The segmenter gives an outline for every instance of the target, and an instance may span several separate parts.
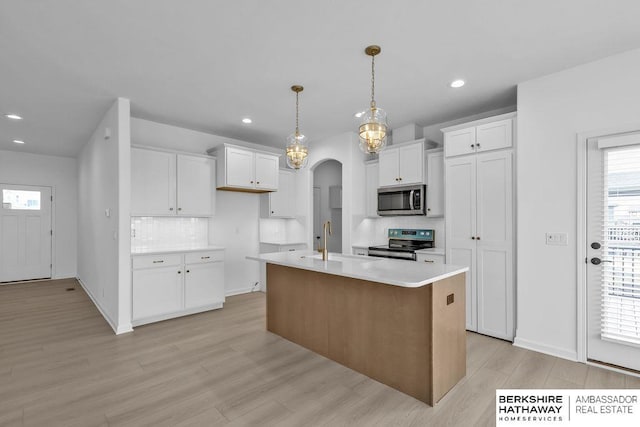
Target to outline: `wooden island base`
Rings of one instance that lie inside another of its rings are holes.
[[[404,287],[350,278],[267,263],[267,329],[272,332],[433,406],[466,374],[465,296],[465,272],[418,288]]]

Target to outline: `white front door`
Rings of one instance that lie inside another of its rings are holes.
[[[51,278],[51,241],[52,237],[51,220],[51,188],[19,185],[0,184],[0,196],[2,200],[2,206],[0,210],[0,282],[18,281],[47,278]]]
[[[598,361],[640,371],[640,134],[594,138],[588,140],[587,161],[587,256],[585,260],[587,267],[587,310],[588,320],[587,359]]]

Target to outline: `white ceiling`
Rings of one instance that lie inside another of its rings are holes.
[[[108,1],[64,0],[0,0],[0,112],[17,112],[26,118],[16,123],[0,117],[0,148],[73,157],[87,140],[116,96],[130,98],[133,116],[283,148],[286,135],[293,131],[295,96],[289,89],[293,83],[306,86],[301,96],[300,128],[312,141],[358,128],[353,114],[369,105],[370,59],[363,52],[365,45],[380,44],[383,52],[376,58],[376,97],[379,106],[387,110],[392,128],[413,122],[427,125],[515,104],[517,83],[593,60],[640,47],[640,2],[634,0],[603,1],[599,0],[428,0],[326,0],[322,1],[278,0],[213,1],[209,0],[112,0]],[[468,85],[455,91],[447,85],[455,78],[464,78]],[[239,121],[247,115],[255,121],[249,127]],[[23,147],[10,142],[16,138],[27,141]]]

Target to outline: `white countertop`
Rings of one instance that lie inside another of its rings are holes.
[[[140,249],[132,250],[131,254],[132,256],[141,255],[152,255],[174,253],[200,252],[203,251],[214,251],[223,250],[226,248],[222,247],[213,245],[205,246],[187,248],[178,248],[156,249]]]
[[[419,287],[468,271],[469,268],[447,264],[427,264],[410,261],[346,255],[330,253],[328,261],[323,261],[319,253],[311,251],[297,251],[263,254],[252,256],[247,256],[248,259],[290,267],[370,281],[404,287]]]

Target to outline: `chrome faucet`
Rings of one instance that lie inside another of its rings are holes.
[[[322,250],[322,257],[323,261],[327,261],[328,259],[327,235],[327,228],[328,230],[329,235],[331,235],[331,223],[330,221],[326,221],[323,225],[324,242],[324,246]]]

